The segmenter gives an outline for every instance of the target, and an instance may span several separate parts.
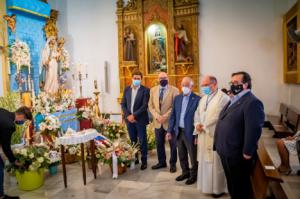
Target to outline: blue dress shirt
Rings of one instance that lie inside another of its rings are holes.
[[[185,128],[184,121],[186,111],[190,96],[190,94],[186,96],[184,94],[183,97],[181,111],[180,116],[179,127],[181,128]]]

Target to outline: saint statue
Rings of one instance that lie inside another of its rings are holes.
[[[187,45],[189,42],[186,31],[181,23],[181,27],[175,32],[175,53],[176,61],[186,61],[188,57],[187,49]]]
[[[63,37],[59,39],[58,39],[57,43],[58,63],[58,69],[59,81],[61,85],[64,85],[66,83],[67,79],[67,77],[66,72],[69,71],[69,63],[70,63],[69,59],[69,55],[68,51],[64,48],[65,40]]]
[[[157,70],[160,71],[164,71],[166,67],[166,54],[165,43],[165,39],[161,34],[160,29],[156,30],[155,34],[152,40],[153,49],[153,53],[152,68]]]
[[[42,52],[42,67],[40,71],[41,72],[40,77],[41,84],[40,85],[45,92],[51,94],[55,94],[58,92],[59,88],[58,61],[59,55],[57,49],[57,41],[56,37],[49,37],[47,40],[45,47]]]
[[[134,34],[130,28],[128,26],[125,30],[124,39],[124,51],[125,51],[124,55],[125,61],[135,61],[135,51],[136,41],[134,35]]]

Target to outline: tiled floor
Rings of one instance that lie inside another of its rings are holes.
[[[180,171],[174,174],[169,173],[167,168],[159,171],[154,171],[149,168],[144,171],[140,171],[138,167],[134,170],[129,170],[118,179],[114,180],[111,177],[110,170],[106,167],[102,174],[97,176],[97,179],[93,179],[91,170],[87,172],[87,185],[83,186],[80,163],[72,164],[67,166],[68,178],[69,185],[67,189],[64,189],[62,174],[61,169],[58,174],[59,175],[53,177],[47,176],[45,182],[44,186],[37,190],[30,192],[24,192],[17,189],[15,179],[11,177],[10,180],[6,180],[6,186],[9,190],[9,193],[13,195],[20,195],[22,199],[65,198],[82,199],[130,199],[157,199],[169,198],[176,199],[191,199],[195,198],[200,199],[206,199],[211,198],[210,195],[203,194],[196,189],[196,185],[188,186],[183,183],[175,182],[175,177],[180,174]],[[300,199],[300,177],[294,174],[287,177],[283,177],[285,182],[284,187],[288,194],[290,199]],[[263,137],[269,153],[270,153],[275,164],[279,165],[279,158],[274,143],[275,139],[271,138],[272,134],[266,131],[265,130]],[[299,169],[299,163],[296,157],[292,157],[291,162],[294,169]],[[156,163],[156,155],[150,155],[149,167],[155,163]],[[222,198],[229,198],[228,195]]]

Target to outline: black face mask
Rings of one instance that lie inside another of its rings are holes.
[[[231,85],[231,91],[233,95],[236,95],[243,91],[243,85],[241,84],[237,85]]]
[[[160,84],[163,88],[164,87],[168,84],[168,80],[164,79],[165,80],[160,80]]]

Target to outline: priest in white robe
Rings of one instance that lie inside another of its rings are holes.
[[[220,158],[217,153],[213,149],[213,142],[215,129],[218,118],[221,111],[224,107],[230,100],[229,96],[228,96],[220,90],[218,89],[217,80],[214,76],[205,76],[201,82],[201,90],[204,95],[201,100],[197,109],[195,113],[194,120],[195,131],[194,134],[198,136],[197,145],[198,143],[198,151],[197,158],[199,163],[198,166],[198,173],[197,188],[202,192],[208,194],[212,194],[214,198],[221,197],[227,190],[226,179]]]

